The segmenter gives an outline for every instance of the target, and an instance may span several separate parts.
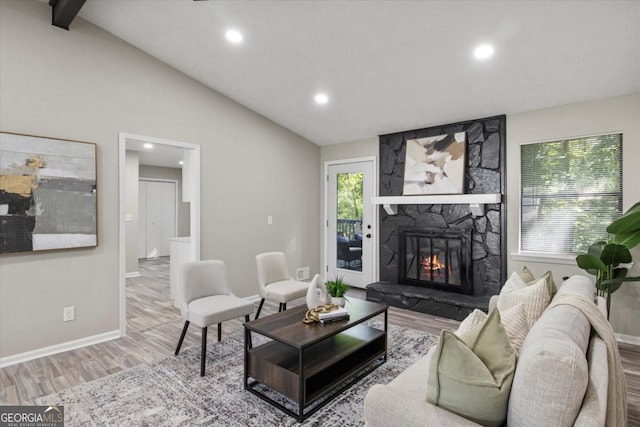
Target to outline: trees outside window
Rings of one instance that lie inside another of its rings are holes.
[[[363,195],[363,172],[358,173],[342,173],[337,175],[338,218],[341,219],[362,219]]]
[[[521,145],[521,205],[520,228],[520,251],[560,254],[573,254],[586,251],[590,244],[600,239],[605,241],[607,237],[606,227],[620,215],[622,210],[622,134],[608,134],[563,140],[525,144]]]

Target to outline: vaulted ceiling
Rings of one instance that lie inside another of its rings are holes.
[[[317,144],[328,145],[398,131],[499,114],[510,114],[587,100],[640,92],[640,1],[192,1],[188,0],[124,1],[87,0],[78,15],[219,92]],[[483,62],[474,58],[473,50],[481,43],[492,43],[496,53]],[[243,35],[242,43],[232,44],[224,37],[227,29],[236,29]],[[330,100],[322,106],[314,102],[314,94],[324,92]]]

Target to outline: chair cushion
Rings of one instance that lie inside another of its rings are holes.
[[[188,313],[187,320],[199,327],[204,327],[246,315],[252,314],[254,306],[252,302],[242,298],[226,295],[216,295],[201,298],[191,301],[188,305]]]
[[[499,426],[506,420],[508,399],[516,363],[515,353],[510,344],[498,311],[494,309],[483,324],[467,332],[460,337],[446,330],[442,331],[439,343],[430,363],[427,386],[427,401],[477,423],[488,426]]]
[[[271,283],[266,286],[267,295],[267,299],[274,300],[280,303],[284,303],[301,297],[305,297],[309,286],[309,282],[304,282],[292,280],[285,280]]]

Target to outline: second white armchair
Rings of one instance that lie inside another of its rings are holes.
[[[279,311],[286,310],[286,303],[301,297],[305,297],[310,283],[294,280],[291,276],[289,272],[286,258],[283,252],[269,252],[256,255],[256,259],[259,287],[259,292],[261,299],[255,318],[258,318],[264,303],[266,299],[279,303]]]

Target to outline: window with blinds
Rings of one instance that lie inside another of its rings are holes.
[[[520,251],[557,254],[572,254],[585,252],[592,243],[609,238],[605,228],[622,213],[622,134],[608,134],[555,141],[526,144],[521,145],[521,205],[520,228]]]

